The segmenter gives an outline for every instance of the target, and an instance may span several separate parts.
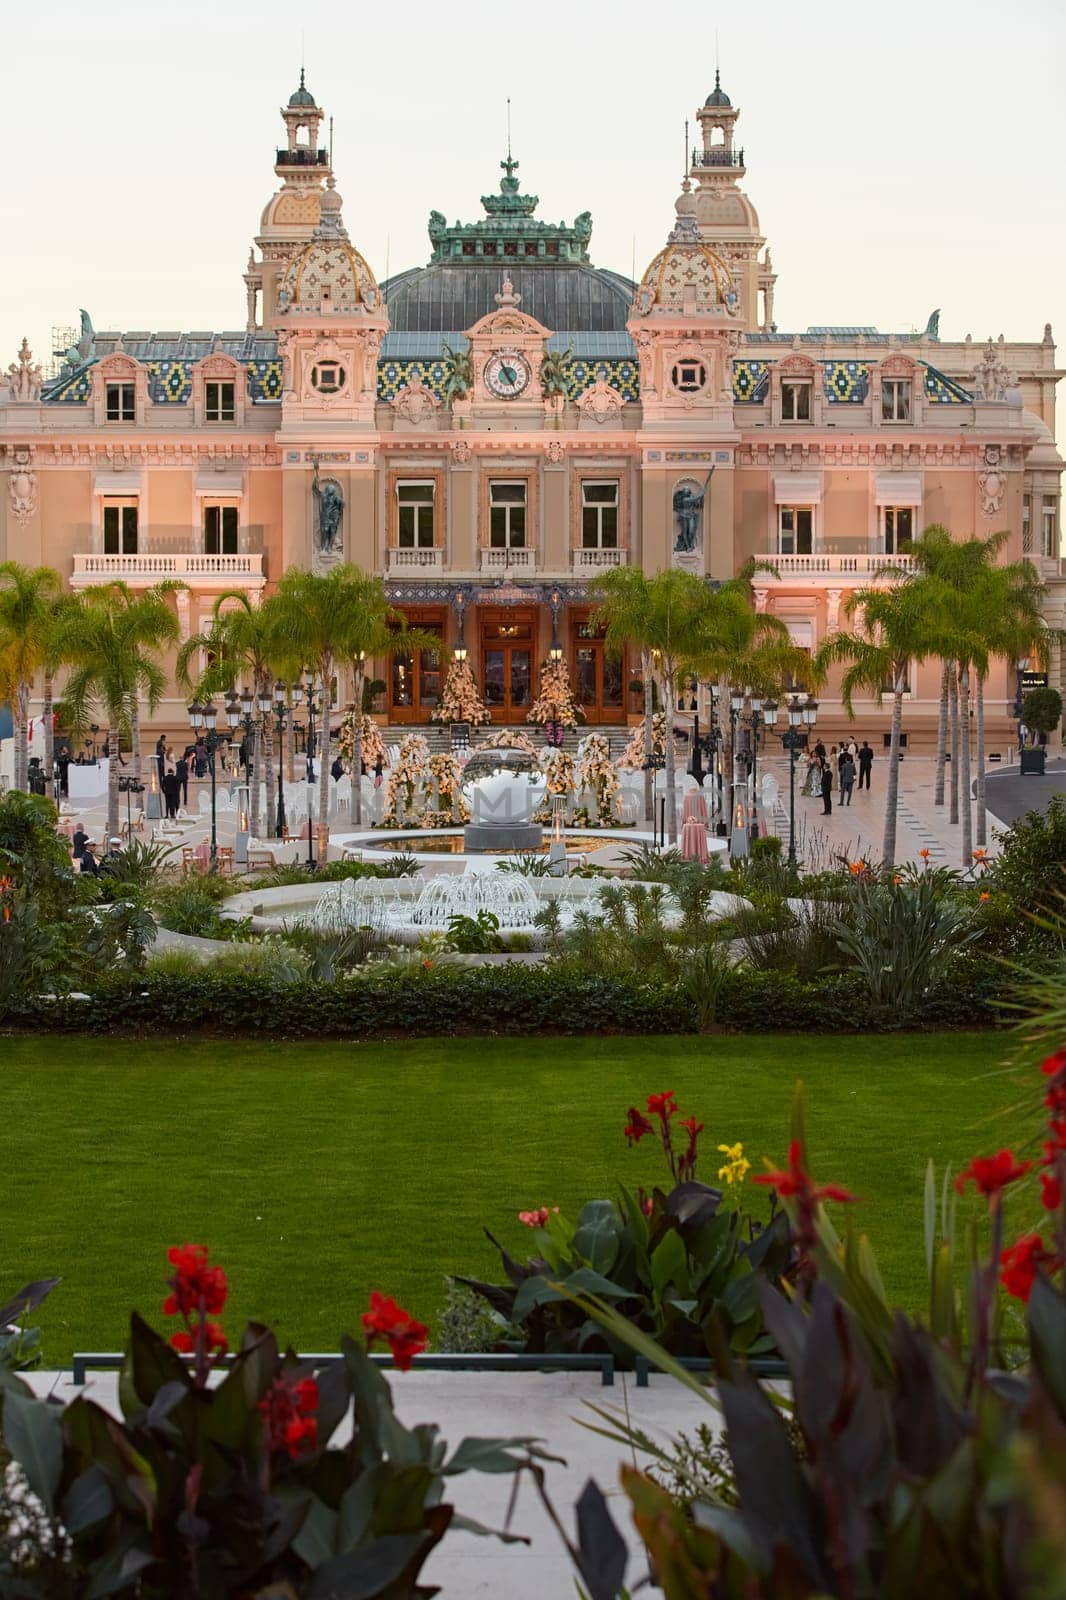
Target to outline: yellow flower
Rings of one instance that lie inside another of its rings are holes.
[[[743,1144],[738,1142],[732,1145],[720,1144],[716,1148],[726,1156],[726,1162],[718,1171],[718,1178],[725,1181],[729,1186],[742,1183],[752,1164],[743,1156]]]

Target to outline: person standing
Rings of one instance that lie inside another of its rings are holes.
[[[166,802],[166,819],[175,819],[177,815],[178,804],[181,790],[179,781],[175,771],[171,767],[164,775],[161,786]]]
[[[69,785],[69,768],[71,761],[71,753],[68,743],[62,742],[57,750],[55,761],[58,774],[59,792],[61,797],[67,797]]]
[[[823,802],[823,815],[829,816],[832,812],[832,796],[834,781],[834,775],[832,767],[828,761],[823,761],[821,768],[821,794]]]
[[[167,736],[165,733],[161,733],[156,741],[155,752],[158,773],[161,780],[166,768]]]
[[[856,775],[856,767],[849,752],[845,750],[840,766],[840,796],[842,804],[850,806]]]
[[[869,791],[870,787],[870,778],[873,759],[873,750],[865,739],[858,753],[858,786],[860,790],[864,787]]]
[[[86,841],[79,859],[79,869],[82,874],[98,876],[100,869],[99,863],[95,855],[96,841],[90,839]]]
[[[181,795],[181,803],[187,810],[188,800],[189,765],[188,756],[188,751],[177,762],[175,766],[175,775],[179,783]]]
[[[89,836],[79,821],[72,835],[72,855],[74,861],[80,863],[89,840]]]

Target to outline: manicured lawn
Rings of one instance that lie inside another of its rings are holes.
[[[495,1255],[481,1232],[485,1224],[516,1248],[528,1242],[516,1211],[549,1202],[574,1215],[581,1200],[613,1193],[618,1179],[648,1184],[661,1176],[651,1140],[630,1151],[621,1134],[627,1106],[666,1088],[706,1123],[708,1145],[741,1139],[755,1166],[786,1154],[792,1088],[798,1076],[807,1084],[809,1150],[814,1173],[870,1197],[861,1210],[890,1292],[916,1309],[923,1304],[922,1183],[927,1157],[953,1164],[1018,1137],[1019,1078],[1000,1067],[1011,1043],[1001,1035],[953,1036],[474,1040],[371,1044],[117,1042],[92,1039],[0,1039],[0,1117],[5,1185],[1,1293],[33,1277],[60,1274],[65,1280],[40,1313],[48,1362],[64,1361],[74,1349],[119,1349],[132,1306],[158,1322],[168,1244],[205,1241],[230,1274],[232,1297],[225,1319],[232,1338],[247,1315],[269,1320],[299,1348],[334,1349],[341,1330],[355,1330],[371,1288],[380,1287],[430,1322],[443,1302],[446,1272],[492,1273]]]

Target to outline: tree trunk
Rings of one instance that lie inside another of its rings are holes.
[[[292,709],[291,703],[286,706],[286,713],[284,721],[285,769],[285,781],[291,785],[295,782],[294,746],[295,742],[293,734]]]
[[[653,706],[654,702],[650,652],[645,649],[641,653],[644,706],[644,758],[645,762],[644,783],[645,821],[654,827],[654,769],[652,765],[654,749],[653,716]]]
[[[45,795],[50,798],[55,798],[54,770],[54,728],[53,724],[54,676],[51,672],[46,670],[43,677],[43,701],[42,720],[44,735],[44,755],[43,762],[45,778]]]
[[[958,687],[955,663],[950,663],[949,700],[951,754],[951,770],[949,784],[950,809],[949,820],[953,825],[959,823],[959,718]]]
[[[253,727],[252,731],[245,731],[245,745],[249,753],[249,759],[246,769],[246,781],[249,791],[249,833],[258,840],[261,815],[261,787],[258,768],[259,757],[258,734]]]
[[[319,740],[319,809],[318,832],[318,866],[324,866],[328,860],[329,834],[329,792],[331,757],[330,744],[332,658],[324,657],[320,665],[322,690],[321,730]]]
[[[949,692],[949,667],[947,662],[942,662],[940,696],[938,716],[934,800],[935,806],[943,806],[945,802],[945,778]]]
[[[21,681],[17,686],[14,707],[14,752],[13,783],[15,788],[27,792],[28,788],[29,732],[29,707],[30,685]]]
[[[670,663],[663,659],[663,691],[661,697],[666,708],[665,789],[668,839],[671,846],[676,846],[677,840],[675,743],[673,736],[673,687],[676,677],[676,672],[670,669]]]
[[[362,829],[362,793],[361,789],[363,756],[362,725],[362,706],[365,675],[364,667],[356,663],[353,678],[354,709],[353,713],[350,818],[351,825],[357,829]]]
[[[984,848],[987,843],[987,819],[985,799],[986,792],[985,781],[986,777],[985,720],[984,675],[978,671],[976,679],[977,766],[976,783],[976,846]]]
[[[134,782],[139,783],[141,779],[141,731],[139,699],[135,692],[131,698],[130,721],[130,726],[132,750],[132,775]]]
[[[885,816],[882,849],[882,865],[889,870],[895,866],[898,802],[899,792],[899,761],[903,698],[906,665],[896,663],[893,676],[894,685],[889,757],[889,769],[886,787]]]
[[[273,822],[276,815],[276,771],[274,757],[273,718],[269,712],[262,717],[262,734],[266,816],[263,820],[263,833],[256,833],[255,838],[267,838],[273,833]]]
[[[119,765],[120,735],[117,723],[113,723],[105,729],[105,740],[109,755],[108,789],[106,841],[102,841],[105,851],[110,848],[110,838],[119,836]]]
[[[961,753],[959,779],[962,831],[962,865],[964,872],[973,865],[973,845],[971,791],[971,738],[969,720],[969,667],[967,663],[960,664],[958,690]]]

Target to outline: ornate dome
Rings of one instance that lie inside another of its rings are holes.
[[[288,103],[289,107],[314,107],[316,103],[312,94],[306,89],[304,71],[301,67],[299,86],[290,97]]]
[[[695,288],[695,307],[724,304],[731,289],[731,278],[727,266],[710,247],[701,243],[672,241],[656,255],[643,276],[638,291],[638,300],[643,293],[649,293],[651,304],[669,307],[691,306],[691,300],[686,298],[686,290]]]
[[[746,195],[734,186],[701,186],[695,196],[694,214],[701,227],[713,229],[724,227],[759,232],[759,220],[756,210]]]
[[[705,102],[705,107],[716,107],[731,108],[731,102],[729,98],[721,88],[719,71],[716,69],[714,89]]]
[[[330,176],[320,201],[321,219],[313,237],[293,258],[288,267],[281,292],[286,305],[333,312],[349,310],[367,301],[370,294],[376,303],[380,295],[374,276],[365,259],[350,244],[341,216],[342,199],[336,192],[334,179]]]

